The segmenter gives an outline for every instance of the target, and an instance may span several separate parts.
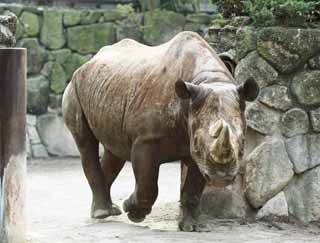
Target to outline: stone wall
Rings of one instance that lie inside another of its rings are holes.
[[[261,91],[257,101],[253,103],[247,103],[246,114],[248,129],[245,152],[245,159],[242,165],[241,173],[236,184],[225,189],[220,189],[213,187],[208,187],[203,203],[203,207],[207,213],[213,212],[222,217],[277,217],[282,219],[290,217],[306,222],[316,221],[320,220],[320,91],[320,29],[304,29],[273,27],[258,29],[249,26],[237,27],[230,25],[215,25],[209,28],[206,38],[210,44],[220,51],[227,51],[234,54],[238,63],[234,74],[239,83],[250,77],[254,77],[259,84]]]
[[[208,186],[202,201],[204,214],[219,217],[277,217],[281,219],[296,218],[304,222],[316,221],[320,219],[320,128],[320,30],[273,27],[258,29],[245,25],[247,18],[237,18],[232,21],[218,21],[206,31],[211,22],[212,15],[201,13],[184,16],[175,12],[157,10],[153,12],[125,14],[118,10],[90,10],[60,9],[4,4],[0,6],[0,13],[9,10],[18,16],[16,36],[18,45],[28,49],[28,89],[27,144],[29,156],[37,157],[60,156],[79,156],[78,151],[70,134],[63,123],[61,116],[61,102],[62,94],[75,69],[88,60],[104,45],[111,44],[124,38],[132,38],[150,45],[163,43],[182,30],[192,30],[204,35],[208,42],[219,52],[230,52],[238,63],[235,72],[236,79],[241,82],[250,77],[254,77],[260,85],[261,91],[257,102],[247,104],[246,114],[248,126],[244,160],[238,177],[235,184],[224,189]]]
[[[125,12],[122,8],[106,9],[61,9],[30,5],[8,4],[0,4],[0,12],[11,11],[18,17],[16,34],[17,46],[27,48],[28,52],[27,111],[28,111],[27,144],[29,157],[68,156],[78,156],[79,154],[69,132],[64,126],[61,116],[61,103],[63,91],[70,80],[74,71],[81,65],[86,62],[103,46],[112,44],[124,38],[131,38],[150,45],[156,45],[167,41],[182,30],[192,30],[203,34],[203,30],[212,21],[212,15],[201,13],[190,14],[186,16],[174,12],[157,10],[152,12],[138,13]]]

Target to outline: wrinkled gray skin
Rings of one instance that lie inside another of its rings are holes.
[[[91,188],[93,195],[91,215],[94,218],[103,218],[121,213],[120,209],[111,202],[110,187],[127,159],[132,162],[136,183],[134,192],[124,203],[123,208],[133,222],[141,222],[149,214],[158,194],[158,179],[159,167],[162,163],[180,160],[189,167],[181,196],[182,217],[179,225],[181,230],[188,231],[197,230],[197,218],[199,214],[199,201],[204,187],[207,180],[222,186],[231,183],[237,173],[242,152],[245,129],[244,110],[245,100],[252,100],[258,95],[259,89],[254,79],[238,86],[230,73],[214,51],[200,36],[192,32],[182,32],[165,44],[154,47],[149,47],[127,39],[113,45],[102,48],[98,54],[76,71],[64,94],[63,101],[63,111],[65,122],[73,135],[81,154],[84,172]],[[99,141],[103,144],[105,150],[103,157],[99,163],[98,148]]]

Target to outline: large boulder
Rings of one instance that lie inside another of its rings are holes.
[[[63,24],[63,13],[62,11],[54,10],[50,9],[52,10],[47,10],[43,11],[43,17],[40,38],[41,43],[45,45],[47,48],[52,49],[59,49],[63,47],[65,43],[64,31]]]
[[[301,173],[316,166],[320,165],[320,134],[310,134],[306,135],[302,135],[296,136],[287,140],[286,143],[287,151],[291,160],[293,164],[294,171],[297,173]]]
[[[258,212],[256,218],[259,219],[281,219],[286,218],[289,216],[288,211],[288,206],[284,192],[280,192],[274,197],[269,200]]]
[[[285,147],[284,142],[277,138],[273,138],[268,140],[257,147],[247,158],[247,164],[245,177],[246,185],[246,190],[245,188],[246,195],[251,205],[256,208],[263,206],[266,202],[282,190],[289,182],[292,178],[294,174],[291,163],[287,154]]]
[[[289,96],[289,91],[287,87],[286,86],[276,85],[271,85],[273,86],[266,87],[261,90],[259,97],[259,101],[264,104],[272,108],[278,109],[281,110],[288,110],[292,105],[292,101],[290,97]]]
[[[256,51],[254,51],[249,54],[243,59],[239,62],[236,68],[235,73],[235,77],[237,81],[241,83],[245,81],[250,77],[252,77],[256,80],[260,87],[261,88],[268,86],[274,83],[277,79],[278,78],[278,74],[276,70],[262,58],[260,57]]]
[[[307,133],[309,130],[309,118],[307,113],[303,110],[299,108],[294,108],[287,111],[287,112],[282,115],[280,127],[281,127],[282,134],[287,137],[292,137],[296,135],[303,134]]]
[[[315,168],[306,172],[300,176],[296,176],[290,183],[288,187],[286,188],[285,193],[287,199],[289,210],[289,214],[294,217],[306,223],[313,221],[319,221],[320,219],[320,168],[319,166]]]
[[[290,73],[300,66],[307,62],[312,56],[320,50],[320,30],[316,29],[301,29],[277,27],[270,27],[268,28],[264,28],[258,32],[258,52],[279,71],[286,74]]]
[[[295,76],[292,83],[292,91],[293,93],[296,97],[299,103],[303,105],[310,106],[320,105],[320,71],[305,71]]]
[[[21,23],[22,22],[24,29],[24,33],[26,36],[33,37],[38,35],[40,28],[38,15],[25,11],[21,14],[20,19]]]
[[[39,74],[40,70],[41,70],[47,56],[46,50],[41,46],[36,38],[28,38],[20,40],[17,44],[17,46],[26,48],[27,50],[27,64],[28,74]]]
[[[161,44],[169,40],[184,29],[185,19],[183,15],[174,12],[156,9],[157,10],[146,12],[144,18],[143,37],[145,42],[150,45],[156,45]]]
[[[280,117],[279,113],[276,112],[257,102],[258,103],[252,103],[248,104],[245,113],[246,118],[248,127],[249,127],[263,134],[272,134],[278,130],[278,126]]]
[[[70,132],[65,125],[61,117],[53,114],[44,114],[46,115],[39,116],[37,120],[37,129],[39,133],[41,139],[43,143],[46,147],[49,154],[57,156],[80,156],[74,140]]]
[[[251,208],[247,201],[245,196],[243,192],[243,179],[241,175],[238,175],[234,183],[226,188],[220,188],[212,186],[207,186],[201,198],[201,206],[203,215],[215,218],[245,218],[249,217],[253,213]]]
[[[113,23],[101,23],[97,24],[87,25],[81,26],[71,27],[67,29],[67,33],[68,47],[73,50],[83,54],[95,53],[103,46],[112,44],[116,42],[116,31],[115,27]]]
[[[27,79],[27,109],[28,113],[35,114],[41,114],[46,112],[47,110],[49,95],[50,90],[49,87],[49,82],[44,76],[40,75],[36,76],[33,76]]]

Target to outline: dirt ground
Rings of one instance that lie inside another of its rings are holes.
[[[266,223],[242,224],[236,221],[224,220],[214,220],[208,226],[210,232],[193,233],[179,232],[177,226],[180,173],[180,167],[179,163],[166,164],[161,167],[159,186],[159,196],[152,212],[143,223],[137,224],[129,222],[125,214],[103,220],[92,220],[89,216],[91,193],[84,176],[79,159],[61,159],[57,160],[36,160],[28,161],[28,222],[28,243],[86,243],[91,242],[98,243],[106,242],[110,243],[133,242],[158,243],[163,242],[189,243],[194,242],[200,243],[207,242],[237,243],[241,242],[252,243],[292,243],[315,242],[320,243],[320,231],[318,226],[301,227],[285,224],[276,227]],[[114,184],[112,190],[113,201],[121,206],[124,199],[128,198],[134,187],[134,180],[131,165],[127,163]]]

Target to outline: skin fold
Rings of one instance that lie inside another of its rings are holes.
[[[225,184],[231,183],[237,173],[243,149],[245,126],[244,112],[245,100],[252,100],[258,95],[259,89],[254,80],[250,79],[242,85],[238,85],[224,64],[215,52],[198,34],[191,32],[182,32],[163,45],[152,47],[143,45],[133,40],[125,39],[113,45],[102,48],[92,59],[77,70],[64,93],[63,102],[64,119],[76,142],[80,152],[84,172],[93,194],[91,214],[92,218],[103,218],[121,213],[120,209],[111,202],[110,187],[122,168],[125,161],[131,161],[136,181],[135,190],[124,203],[123,208],[133,222],[141,222],[150,212],[158,194],[158,181],[159,167],[162,163],[180,160],[188,166],[187,176],[181,192],[182,219],[179,224],[182,231],[197,231],[197,218],[199,214],[199,203],[206,180],[214,181]],[[99,141],[104,147],[104,156],[99,162],[98,147]]]

